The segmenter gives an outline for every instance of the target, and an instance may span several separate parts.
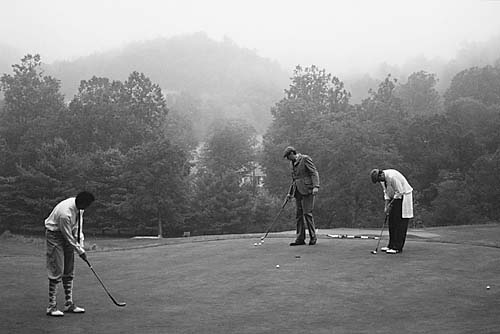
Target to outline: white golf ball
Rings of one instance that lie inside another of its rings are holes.
[[[255,243],[254,242],[254,246],[257,246],[259,244]]]
[[[490,289],[490,288],[489,284],[487,287],[486,285],[486,289]]]
[[[280,266],[278,265],[276,265],[276,268],[280,268]]]
[[[258,244],[259,246],[263,244],[259,242]]]

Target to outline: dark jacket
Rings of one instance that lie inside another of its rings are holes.
[[[292,196],[296,190],[303,195],[308,195],[312,193],[314,187],[319,187],[319,175],[317,170],[312,160],[308,155],[298,154],[295,162],[292,162],[293,172],[292,170],[293,183],[290,192]]]

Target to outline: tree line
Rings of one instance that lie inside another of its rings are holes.
[[[368,175],[371,168],[396,168],[407,177],[414,190],[416,216],[412,223],[419,226],[473,224],[497,219],[499,213],[500,121],[500,66],[473,67],[457,73],[442,97],[435,88],[437,81],[436,75],[422,71],[412,73],[404,84],[388,75],[360,104],[349,103],[350,94],[338,78],[315,66],[304,68],[297,66],[290,87],[285,93],[285,97],[272,108],[273,122],[265,136],[263,164],[268,178],[267,185],[272,193],[278,193],[288,177],[285,166],[279,165],[280,149],[290,143],[299,150],[312,156],[320,173],[321,187],[315,210],[321,227],[363,227],[380,225],[380,213],[382,200],[380,187],[371,184]]]
[[[497,65],[465,69],[454,77],[446,93],[441,96],[435,88],[437,81],[436,75],[422,71],[411,74],[406,83],[400,83],[389,75],[361,103],[351,104],[349,93],[340,79],[315,66],[305,67],[297,66],[282,99],[271,108],[272,121],[261,144],[257,140],[257,130],[245,120],[227,117],[214,120],[201,144],[194,134],[201,114],[197,98],[187,92],[167,94],[146,75],[133,71],[124,82],[97,76],[81,81],[78,91],[69,103],[64,102],[59,80],[43,73],[40,55],[26,55],[19,64],[12,65],[13,73],[1,76],[0,128],[0,229],[35,233],[43,231],[43,220],[57,202],[83,189],[96,193],[97,200],[86,217],[86,231],[99,235],[160,234],[166,236],[180,236],[185,230],[195,234],[249,233],[263,231],[276,215],[290,184],[290,165],[281,157],[284,146],[291,145],[312,157],[320,173],[321,186],[315,210],[318,228],[380,226],[383,203],[380,187],[372,185],[368,175],[371,168],[396,168],[405,174],[415,190],[415,223],[427,226],[480,223],[497,218],[500,193],[500,151],[500,70]],[[264,187],[242,181],[243,177],[252,173],[258,163],[266,173]],[[293,210],[290,206],[276,226],[277,230],[294,229]]]

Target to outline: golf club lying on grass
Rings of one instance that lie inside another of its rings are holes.
[[[380,244],[381,238],[382,240],[382,236],[384,229],[385,225],[388,219],[390,211],[392,207],[392,204],[393,200],[391,200],[388,206],[389,208],[389,209],[386,214],[385,217],[384,223],[383,223],[378,240],[377,245],[375,250],[371,251],[372,254],[377,254],[378,248]]]
[[[283,211],[289,199],[288,193],[277,215],[272,222],[268,228],[264,236],[262,238],[261,236],[261,241],[265,241],[264,240],[267,236],[277,221],[279,217]]]
[[[126,303],[124,302],[118,302],[110,293],[98,275],[95,271],[90,263],[87,258],[82,258],[88,265],[104,289],[105,291],[116,306],[122,307],[126,306]]]

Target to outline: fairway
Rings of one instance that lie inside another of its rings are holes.
[[[128,304],[125,308],[118,308],[109,299],[85,263],[77,258],[74,298],[77,303],[88,310],[84,315],[67,314],[62,318],[52,318],[45,315],[47,284],[43,243],[36,242],[20,245],[13,240],[0,240],[0,269],[1,284],[0,299],[0,333],[392,333],[500,333],[500,248],[449,241],[442,234],[439,241],[430,242],[416,238],[408,239],[403,254],[391,255],[382,253],[371,255],[377,241],[360,239],[344,240],[321,238],[316,246],[288,247],[290,239],[271,235],[262,246],[254,246],[261,236],[194,242],[187,241],[161,244],[149,241],[154,247],[143,244],[135,248],[89,252],[89,259],[115,298]],[[492,240],[498,237],[499,225],[490,226]],[[58,303],[62,305],[64,296],[59,286]],[[124,245],[131,241],[121,240]]]

